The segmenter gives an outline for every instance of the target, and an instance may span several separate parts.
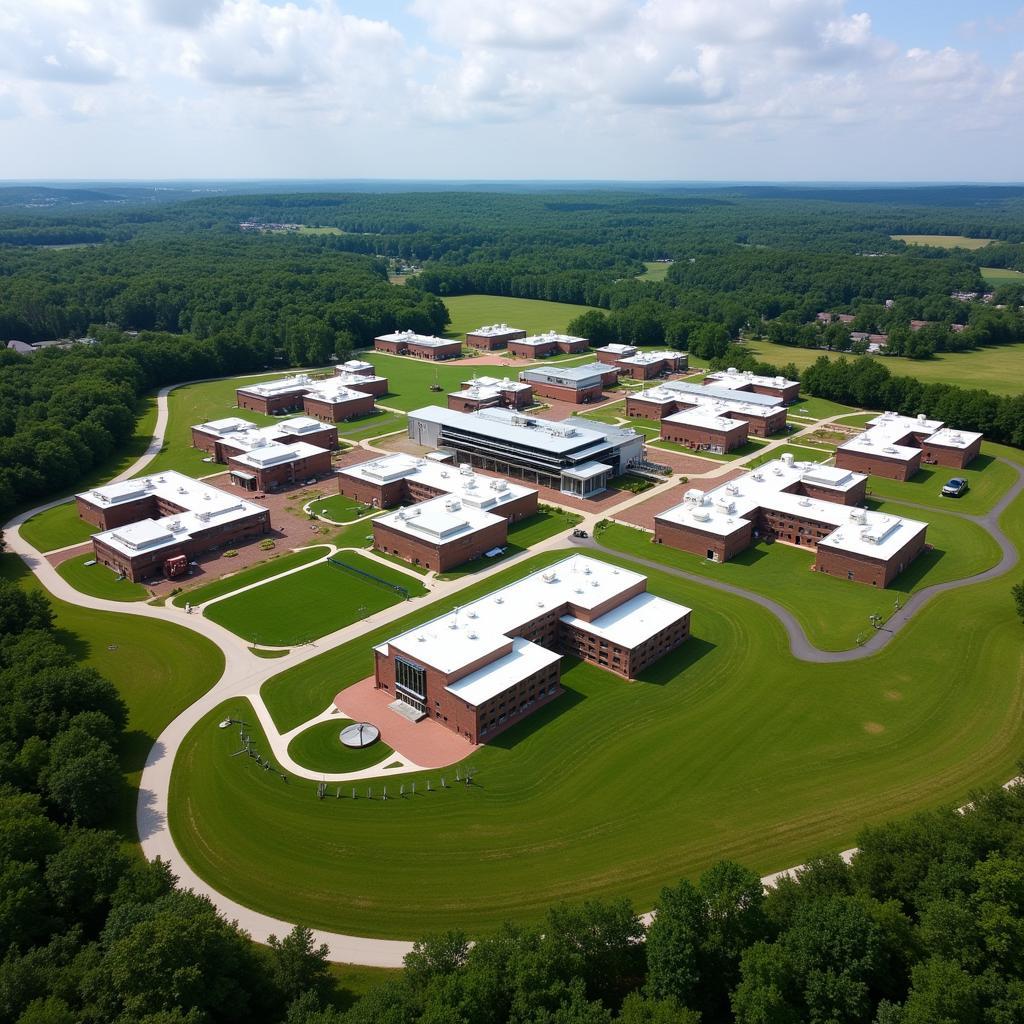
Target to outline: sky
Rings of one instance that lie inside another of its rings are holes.
[[[978,8],[946,0],[497,0],[0,0],[0,176],[9,179],[353,178],[510,180],[1024,181],[1024,3],[989,0]]]

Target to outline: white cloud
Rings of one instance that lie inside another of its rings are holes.
[[[144,0],[143,5],[144,10],[154,21],[168,25],[186,28],[194,28],[200,25],[203,20],[221,7],[223,0]]]

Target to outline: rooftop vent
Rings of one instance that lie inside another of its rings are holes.
[[[542,577],[546,583],[552,583],[557,581],[557,574],[554,570],[550,570],[543,573]]]

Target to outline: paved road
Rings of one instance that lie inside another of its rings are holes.
[[[20,536],[20,526],[28,517],[66,501],[62,498],[15,517],[4,528],[9,550],[20,556],[54,597],[100,611],[141,616],[177,623],[207,637],[225,653],[225,668],[221,677],[206,694],[176,717],[158,738],[148,756],[140,784],[137,823],[142,851],[151,859],[159,856],[168,862],[183,886],[208,896],[225,916],[238,922],[257,942],[287,932],[293,925],[237,903],[212,888],[192,870],[176,848],[167,823],[169,785],[174,755],[186,735],[203,717],[230,697],[248,696],[254,703],[278,759],[287,764],[287,739],[278,734],[258,695],[266,679],[365,633],[366,622],[355,623],[271,662],[253,657],[245,641],[200,615],[186,615],[183,609],[106,601],[81,594],[64,581],[44,556]],[[1017,551],[998,526],[999,515],[1024,487],[1024,474],[1012,463],[1017,479],[1008,493],[986,517],[964,516],[988,528],[999,544],[1002,556],[998,565],[969,579],[934,585],[915,594],[887,626],[893,632],[879,631],[861,648],[843,652],[823,652],[811,645],[792,614],[771,600],[737,587],[629,555],[631,561],[757,602],[777,616],[786,628],[794,656],[805,660],[825,662],[853,660],[872,654],[890,640],[924,602],[936,593],[973,584],[1006,572],[1017,562]],[[315,942],[327,944],[332,961],[397,968],[412,947],[411,943],[316,931]],[[558,535],[467,580],[431,582],[431,599],[444,597],[538,553],[565,547],[566,537]],[[158,393],[158,414],[154,436],[144,455],[114,479],[121,480],[138,474],[162,449],[168,421],[168,386]],[[399,618],[409,611],[402,603],[373,616],[369,621],[375,626]],[[712,468],[706,476],[714,478],[749,460],[743,459]],[[616,508],[617,513],[651,498],[650,490]],[[797,438],[799,434],[759,449],[750,459]],[[600,514],[585,515],[581,526],[591,532]],[[591,540],[572,544],[586,549],[600,547]],[[797,868],[765,877],[766,885]],[[667,481],[661,488],[675,486]]]

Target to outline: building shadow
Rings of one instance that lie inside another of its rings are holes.
[[[699,637],[690,636],[680,647],[672,651],[644,670],[635,678],[634,683],[650,684],[663,686],[676,681],[680,674],[690,669],[714,650],[716,645]]]
[[[564,693],[530,714],[521,721],[493,738],[486,741],[486,746],[499,749],[510,750],[559,717],[575,708],[587,698],[584,693],[566,686]]]

